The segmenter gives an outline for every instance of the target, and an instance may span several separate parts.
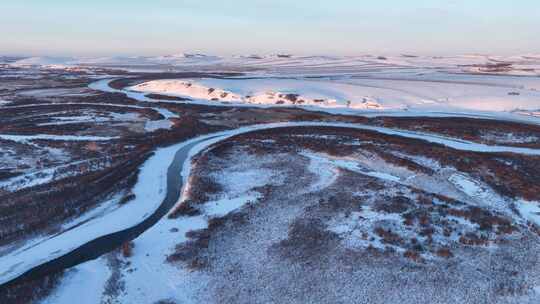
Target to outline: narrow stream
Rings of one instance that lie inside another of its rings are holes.
[[[153,225],[169,212],[178,200],[183,186],[183,182],[181,174],[185,160],[188,159],[190,150],[199,143],[214,138],[212,137],[206,137],[180,148],[176,153],[173,161],[168,168],[167,175],[167,192],[165,198],[155,212],[140,223],[133,227],[110,234],[102,236],[89,242],[66,254],[31,269],[14,279],[0,286],[10,286],[28,280],[39,278],[51,273],[66,269],[96,258],[117,248],[126,242],[134,239]]]

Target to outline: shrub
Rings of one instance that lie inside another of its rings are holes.
[[[453,253],[451,252],[449,248],[441,248],[436,251],[437,256],[445,258],[448,258],[446,259],[453,257]]]
[[[403,243],[403,240],[400,235],[397,234],[391,231],[390,229],[386,230],[380,227],[374,228],[374,232],[380,237],[381,237],[383,242],[386,243],[394,245],[398,245]]]
[[[122,205],[125,204],[130,201],[134,200],[136,198],[135,194],[131,193],[129,193],[120,200],[119,203],[120,204]]]
[[[134,243],[130,241],[129,241],[122,243],[121,249],[122,255],[126,258],[128,258],[132,256],[133,255],[133,251]]]
[[[181,216],[195,216],[200,214],[200,213],[199,209],[193,207],[191,203],[191,201],[184,201],[173,210],[168,216],[169,219],[175,219]]]
[[[418,262],[422,261],[422,257],[421,256],[418,252],[412,250],[408,250],[404,252],[403,256],[407,258],[416,262]]]

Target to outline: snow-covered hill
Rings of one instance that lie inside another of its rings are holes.
[[[220,102],[245,103],[254,104],[284,106],[296,105],[303,106],[313,106],[335,108],[368,109],[380,109],[382,108],[371,96],[357,96],[354,101],[345,98],[345,93],[340,97],[337,89],[332,92],[318,92],[311,90],[310,82],[292,81],[288,82],[276,80],[259,81],[253,80],[230,80],[204,79],[199,82],[180,80],[159,80],[146,82],[129,88],[134,91],[186,97],[193,99]],[[226,89],[218,88],[225,85]]]
[[[241,103],[278,106],[313,106],[311,107],[356,110],[379,110],[458,111],[468,111],[507,112],[520,110],[533,111],[540,109],[540,92],[535,88],[540,85],[540,81],[514,84],[508,78],[506,83],[500,83],[501,79],[483,83],[475,79],[443,79],[413,79],[334,77],[335,78],[313,79],[299,78],[291,79],[269,78],[245,79],[240,78],[230,79],[216,79],[212,78],[192,80],[188,79],[177,80],[173,79],[148,81],[128,88],[133,91],[183,97],[198,101],[214,103]]]

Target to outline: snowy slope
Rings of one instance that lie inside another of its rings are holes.
[[[194,99],[227,102],[273,105],[307,105],[325,107],[346,107],[364,109],[372,108],[377,109],[382,107],[370,96],[357,91],[353,91],[340,84],[327,84],[320,86],[318,82],[308,81],[271,79],[272,80],[258,80],[254,79],[244,80],[203,79],[198,81],[172,80],[157,80],[144,83],[131,87],[130,90],[149,93],[156,93],[177,96],[182,96]]]
[[[275,78],[249,79],[208,79],[186,80],[156,80],[143,83],[129,88],[132,91],[187,97],[195,100],[272,105],[286,105],[313,106],[325,108],[343,108],[367,110],[414,110],[447,111],[465,110],[474,111],[494,111],[535,110],[540,109],[540,91],[536,90],[540,82],[531,80],[521,85],[514,79],[516,85],[459,80],[444,80],[379,78],[375,79],[342,77],[331,79],[279,79]]]

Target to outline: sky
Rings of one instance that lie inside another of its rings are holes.
[[[99,0],[86,1],[65,0],[0,0],[0,55],[60,55],[65,56],[138,55],[159,55],[186,52],[199,52],[218,55],[288,53],[307,55],[409,54],[432,55],[478,53],[507,55],[511,54],[540,53],[540,1],[536,0],[363,0],[336,0],[332,1],[298,0]]]

